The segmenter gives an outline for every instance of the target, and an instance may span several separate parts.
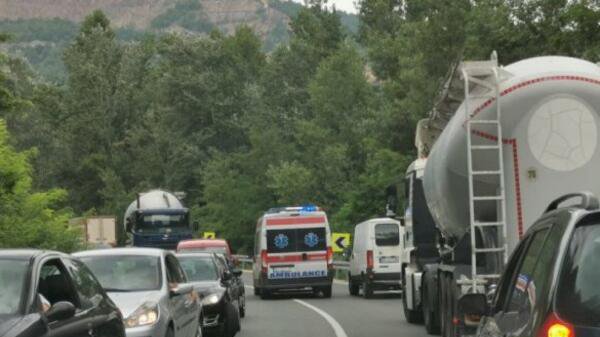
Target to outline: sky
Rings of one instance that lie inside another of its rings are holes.
[[[336,8],[350,13],[357,13],[357,10],[354,3],[357,0],[329,0],[330,5],[331,4],[335,4]],[[295,0],[293,1],[303,3],[303,0]]]

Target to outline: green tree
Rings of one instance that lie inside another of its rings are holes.
[[[80,247],[82,234],[68,226],[68,220],[73,216],[69,210],[59,207],[66,200],[66,190],[53,190],[46,192],[33,192],[32,187],[32,170],[28,160],[34,155],[36,151],[17,153],[9,144],[9,138],[5,123],[0,120],[0,247],[6,248],[19,247],[28,247],[44,249],[51,249],[68,252],[74,251]]]

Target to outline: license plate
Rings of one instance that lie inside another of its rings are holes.
[[[398,263],[399,261],[399,257],[397,256],[383,256],[385,257],[380,257],[379,260],[380,263]]]

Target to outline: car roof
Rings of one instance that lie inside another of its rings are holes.
[[[180,241],[178,245],[178,248],[183,248],[204,247],[217,247],[228,246],[228,244],[226,240],[220,239],[198,239],[194,240],[188,240]]]
[[[160,257],[166,254],[168,252],[162,249],[152,248],[148,248],[131,247],[127,248],[122,248],[102,249],[83,251],[72,254],[77,257],[96,256],[112,256],[125,255],[148,256],[153,256]]]
[[[397,220],[392,218],[386,217],[382,217],[380,218],[375,218],[364,221],[363,223],[372,223],[376,224],[381,223],[390,223],[401,224],[400,221]]]
[[[326,212],[325,212],[321,210],[317,211],[304,212],[296,211],[282,211],[275,213],[265,213],[262,218],[269,218],[290,217],[303,217],[322,216],[327,217],[327,216]]]
[[[0,257],[21,258],[29,259],[37,257],[41,255],[52,254],[65,255],[65,254],[58,252],[46,250],[28,249],[0,249]]]
[[[214,253],[204,252],[183,252],[175,254],[178,257],[186,256],[197,257],[207,257],[214,258],[215,256],[215,254]]]

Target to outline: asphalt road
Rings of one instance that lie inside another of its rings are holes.
[[[281,296],[265,301],[253,295],[252,289],[247,289],[247,315],[242,321],[242,331],[236,336],[243,337],[391,337],[424,337],[428,336],[422,326],[407,324],[402,313],[402,302],[399,294],[377,293],[373,299],[366,300],[361,297],[351,297],[348,293],[346,284],[334,283],[334,290],[332,299],[317,298],[307,295]],[[247,273],[244,277],[246,285],[252,285],[251,277]]]

